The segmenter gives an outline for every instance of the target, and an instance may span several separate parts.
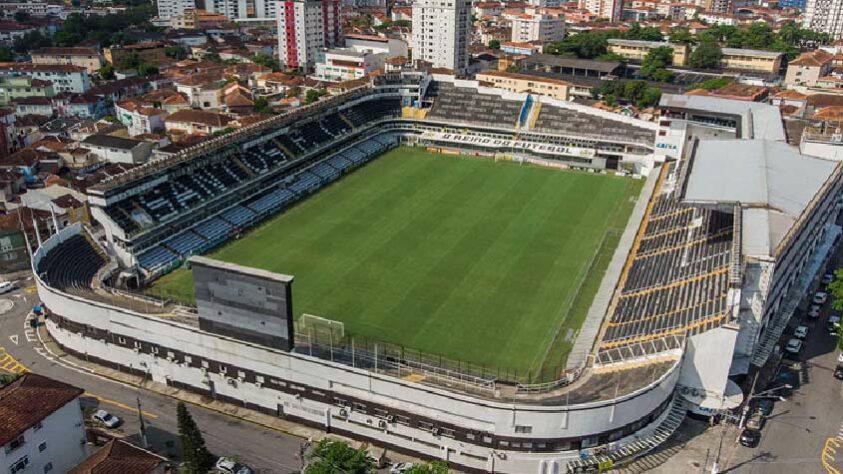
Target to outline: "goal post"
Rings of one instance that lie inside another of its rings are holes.
[[[335,344],[343,340],[345,336],[344,323],[342,322],[311,314],[303,313],[298,321],[298,332],[312,339],[312,342],[319,342],[327,344]]]

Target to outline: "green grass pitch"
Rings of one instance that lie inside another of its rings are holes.
[[[408,147],[391,151],[213,253],[212,258],[296,276],[293,287],[295,315],[308,313],[343,321],[348,334],[372,338],[484,366],[535,373],[546,356],[554,359],[547,366],[557,366],[565,359],[572,342],[566,336],[579,329],[643,183],[631,179],[436,154]],[[193,290],[190,272],[182,268],[160,279],[148,292],[191,302]]]

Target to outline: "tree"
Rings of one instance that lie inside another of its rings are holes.
[[[180,44],[173,45],[165,47],[165,54],[169,57],[178,60],[183,60],[187,58],[189,54],[187,48]]]
[[[365,450],[361,449],[354,450],[346,442],[324,438],[318,442],[307,456],[309,462],[305,470],[305,474],[335,474],[339,472],[347,474],[367,474],[375,472],[374,461],[369,458]]]
[[[182,453],[183,466],[186,472],[190,474],[200,474],[208,472],[213,465],[214,458],[207,449],[201,433],[198,427],[183,402],[179,402],[177,408],[177,421]]]
[[[656,87],[647,87],[644,91],[641,96],[636,103],[639,108],[654,107],[658,105],[661,97],[662,93],[660,89]]]
[[[836,310],[843,310],[843,268],[838,268],[833,272],[835,277],[833,281],[828,286],[828,290],[831,296],[831,300],[832,307]]]
[[[691,54],[688,62],[689,66],[694,68],[709,69],[718,68],[720,65],[722,57],[722,52],[719,45],[715,42],[710,40],[705,40],[701,42]]]
[[[305,99],[305,103],[308,104],[315,102],[321,97],[328,92],[323,89],[310,89],[306,92]]]
[[[405,470],[405,474],[448,474],[450,471],[446,462],[440,461],[436,461],[429,464],[421,464],[415,465],[406,471]]]
[[[501,45],[501,44],[500,40],[494,39],[493,39],[489,41],[488,46],[491,49],[496,49],[494,50],[500,49]]]
[[[39,31],[34,31],[27,33],[22,37],[15,40],[13,47],[16,52],[21,53],[25,53],[29,51],[43,47],[47,47],[52,45],[52,42],[50,38],[44,35]]]
[[[6,46],[0,46],[0,62],[9,62],[14,61],[14,51],[10,47]]]
[[[720,77],[722,78],[714,78],[710,79],[694,84],[693,87],[697,89],[712,90],[720,89],[733,82],[733,78]]]
[[[99,67],[98,73],[101,79],[106,80],[111,80],[115,78],[114,69],[113,64],[107,63],[100,68]]]
[[[259,53],[251,58],[251,61],[256,64],[262,65],[273,70],[273,71],[277,71],[281,69],[279,61],[275,58],[269,55],[263,53]]]
[[[659,82],[666,82],[672,77],[672,73],[666,70],[666,67],[672,64],[673,52],[673,48],[669,47],[658,47],[650,50],[642,61],[640,72],[641,76]]]
[[[627,39],[634,40],[657,41],[663,41],[663,36],[658,28],[654,27],[650,27],[642,28],[639,23],[634,23],[628,31],[623,36]]]
[[[287,91],[287,97],[291,98],[294,97],[299,97],[301,94],[301,88],[298,86],[291,86]]]
[[[31,16],[28,12],[21,10],[19,10],[15,12],[14,16],[14,20],[19,23],[26,23],[30,20]]]
[[[254,109],[256,113],[267,114],[271,113],[272,111],[266,98],[262,97],[258,97],[254,102]]]
[[[159,70],[158,67],[153,64],[148,63],[144,62],[139,65],[137,69],[138,76],[143,77],[148,77],[153,75],[158,74]]]
[[[695,42],[695,38],[694,37],[687,28],[676,28],[670,31],[669,40],[673,43],[680,43],[689,44]]]
[[[545,47],[545,53],[566,56],[574,56],[585,59],[593,59],[607,52],[607,35],[602,33],[583,32],[567,37],[561,41],[549,45]]]

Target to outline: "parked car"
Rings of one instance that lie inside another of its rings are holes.
[[[115,428],[119,426],[122,422],[117,416],[113,415],[108,412],[104,410],[97,410],[91,417],[94,422],[101,424],[109,428]]]
[[[407,471],[415,465],[409,462],[402,462],[393,466],[390,470],[390,474],[402,474]]]
[[[215,468],[219,471],[225,474],[251,474],[253,473],[252,469],[245,465],[241,464],[230,458],[224,457],[220,457],[215,464]]]
[[[0,294],[4,294],[9,292],[15,289],[14,283],[6,281],[4,282],[0,282]]]
[[[755,409],[756,412],[761,414],[766,417],[772,414],[774,408],[774,404],[773,400],[769,399],[761,399],[756,402]]]
[[[832,335],[836,335],[840,327],[841,317],[838,315],[834,314],[830,315],[826,323],[827,329]]]
[[[820,291],[816,292],[812,300],[813,303],[816,304],[821,305],[825,304],[828,298],[828,294],[825,292]]]
[[[740,436],[740,444],[745,447],[754,448],[759,444],[761,436],[760,432],[756,430],[750,429],[745,429]]]
[[[835,378],[840,379],[838,380],[843,380],[843,364],[838,364],[835,369],[834,374]]]
[[[831,283],[835,280],[834,274],[832,273],[827,273],[822,276],[821,281],[822,285],[827,285]]]
[[[782,366],[774,379],[768,383],[765,390],[775,390],[775,395],[787,397],[792,395],[793,391],[800,386],[800,378],[799,373],[788,367]],[[789,386],[792,388],[787,388]]]
[[[809,310],[808,313],[808,317],[812,319],[816,319],[820,317],[821,311],[821,307],[818,305],[812,305]]]
[[[841,352],[838,356],[837,362],[839,363],[837,364],[843,364],[843,352]]]
[[[785,347],[785,351],[791,354],[799,354],[803,347],[803,343],[800,339],[792,338],[787,343]]]
[[[801,325],[796,328],[795,329],[793,335],[796,338],[805,340],[804,339],[807,337],[808,333],[808,327],[803,325]]]
[[[746,428],[752,430],[760,431],[763,427],[766,419],[761,413],[755,411],[746,422]]]

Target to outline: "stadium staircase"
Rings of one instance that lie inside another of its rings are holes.
[[[102,246],[95,242],[93,238],[89,235],[87,231],[83,231],[82,234],[91,246],[102,259],[107,262],[111,259],[110,258],[102,247]]]
[[[353,122],[342,114],[343,113],[337,113],[337,116],[344,122],[352,129],[356,128]]]
[[[567,473],[584,472],[596,472],[598,465],[606,469],[617,466],[614,470],[626,474],[645,472],[643,465],[649,464],[643,456],[647,455],[664,443],[675,433],[685,418],[688,408],[685,400],[681,395],[675,394],[667,416],[651,434],[645,437],[624,445],[607,454],[600,454],[569,462],[567,466]],[[626,466],[620,467],[621,463]],[[638,466],[639,462],[643,466]]]
[[[232,157],[232,162],[236,164],[240,169],[244,171],[250,178],[255,176],[255,173],[247,166],[237,157]]]
[[[293,157],[297,155],[294,153],[279,140],[277,138],[273,138],[272,141],[286,156]]]

